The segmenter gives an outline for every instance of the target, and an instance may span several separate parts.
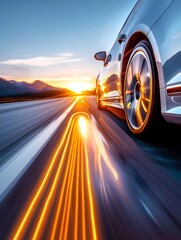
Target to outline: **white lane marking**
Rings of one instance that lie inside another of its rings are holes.
[[[76,103],[78,99],[77,99],[68,107],[69,108],[60,115],[57,119],[52,122],[45,128],[26,144],[13,156],[9,160],[8,158],[8,163],[3,165],[0,169],[0,201],[2,200],[7,193],[22,175],[35,158],[40,152],[61,124],[71,110],[72,110]]]

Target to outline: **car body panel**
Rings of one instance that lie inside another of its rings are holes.
[[[119,87],[120,79],[120,67],[118,67],[118,58],[119,54],[118,53],[120,50],[120,46],[117,44],[116,44],[109,53],[108,57],[107,58],[106,63],[104,67],[104,71],[106,75],[105,80],[106,81],[101,81],[101,85],[104,84],[105,86],[105,88],[104,95],[101,97],[106,98],[110,98],[110,99],[114,97],[120,97]]]
[[[152,27],[148,36],[151,41],[154,48],[155,53],[155,57],[157,61],[157,65],[159,70],[160,91],[161,101],[161,105],[162,114],[167,121],[171,122],[180,123],[181,107],[180,109],[181,101],[181,13],[180,15],[181,2],[178,0],[174,0],[169,7],[160,18],[158,22]],[[159,58],[157,57],[159,53]]]

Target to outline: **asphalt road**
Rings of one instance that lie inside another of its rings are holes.
[[[41,240],[71,239],[80,240],[92,239],[109,240],[146,240],[181,240],[181,145],[180,140],[181,130],[178,126],[168,125],[148,139],[140,139],[135,137],[129,132],[124,119],[120,119],[121,113],[112,109],[100,111],[96,108],[95,97],[80,97],[76,98],[70,98],[0,104],[0,240],[30,240],[34,239]]]

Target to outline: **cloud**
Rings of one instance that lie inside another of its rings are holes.
[[[78,58],[70,58],[74,55],[71,53],[64,53],[62,54],[58,54],[58,56],[54,57],[46,57],[42,56],[38,57],[23,59],[10,59],[5,61],[1,61],[0,64],[17,65],[23,65],[32,66],[41,67],[45,67],[53,65],[62,64],[66,63],[77,62],[82,61],[82,59]]]
[[[55,55],[57,55],[58,56],[67,57],[71,57],[75,54],[71,53],[59,53]]]

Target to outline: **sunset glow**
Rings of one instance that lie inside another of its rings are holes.
[[[95,79],[90,77],[68,77],[64,78],[57,79],[51,80],[46,80],[44,81],[51,85],[57,87],[62,88],[66,88],[75,92],[79,94],[80,93],[83,91],[88,90],[93,90],[95,87]]]
[[[39,80],[45,83],[54,87],[61,88],[65,88],[75,92],[79,94],[80,93],[83,91],[90,90],[94,90],[95,88],[95,78],[86,76],[74,77],[54,78],[48,79],[50,78],[37,78],[15,78],[11,76],[0,76],[1,77],[7,80],[15,80],[18,82],[23,82],[32,83],[37,80]]]

